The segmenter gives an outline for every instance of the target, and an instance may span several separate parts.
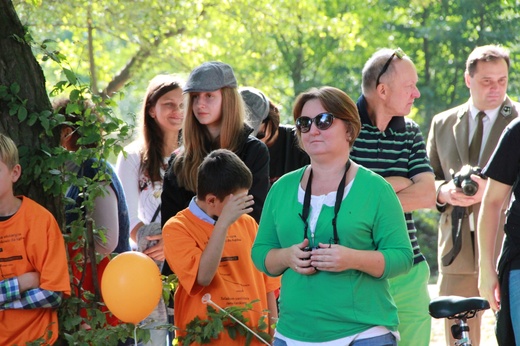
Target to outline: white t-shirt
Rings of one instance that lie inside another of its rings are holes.
[[[160,205],[163,182],[156,182],[152,184],[148,176],[144,174],[140,171],[141,160],[140,151],[142,147],[142,142],[136,141],[124,147],[128,157],[124,158],[123,153],[119,154],[116,165],[116,172],[123,186],[127,202],[130,221],[130,231],[141,221],[145,224],[149,224]],[[165,157],[164,164],[160,171],[161,178],[163,178],[169,157]],[[154,222],[160,222],[161,218],[160,210]]]

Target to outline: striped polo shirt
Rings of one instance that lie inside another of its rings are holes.
[[[350,157],[357,163],[377,173],[383,177],[398,176],[410,179],[418,174],[425,172],[433,172],[427,156],[425,142],[418,125],[411,119],[400,116],[396,116],[392,118],[386,130],[382,132],[370,121],[367,110],[366,98],[362,94],[357,103],[362,125],[360,133],[354,144]],[[414,254],[414,264],[424,261],[426,257],[421,253],[417,238],[417,232],[411,212],[406,212],[405,217],[409,235]]]

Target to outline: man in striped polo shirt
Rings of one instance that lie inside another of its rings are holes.
[[[435,203],[435,189],[433,172],[426,154],[425,142],[418,125],[413,120],[404,117],[409,114],[414,101],[421,94],[416,86],[418,76],[414,65],[401,49],[381,49],[372,55],[365,65],[362,72],[362,94],[358,100],[357,104],[362,124],[361,132],[352,149],[351,158],[356,162],[384,177],[393,187],[401,203],[407,222],[407,227],[414,254],[414,266],[409,273],[390,280],[390,289],[398,310],[400,322],[399,326],[400,340],[399,345],[428,346],[430,341],[431,319],[428,310],[430,298],[428,293],[429,267],[418,245],[415,226],[411,211],[423,208],[431,208]]]

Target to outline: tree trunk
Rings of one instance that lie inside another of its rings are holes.
[[[29,114],[52,109],[45,87],[45,79],[41,68],[32,52],[30,45],[24,41],[25,33],[11,0],[0,0],[0,85],[9,87],[15,83],[21,87],[18,95],[21,100],[26,100],[25,108]],[[9,115],[10,106],[6,100],[0,99],[0,131],[12,138],[19,147],[27,147],[30,156],[40,152],[41,146],[56,147],[59,143],[59,138],[56,133],[52,138],[46,135],[39,121],[30,126],[25,122],[20,122],[17,115]],[[41,181],[25,176],[24,180],[28,184],[17,184],[14,191],[18,194],[23,194],[33,199],[51,211],[61,225],[63,225],[63,208],[60,196],[50,196],[45,193]],[[39,159],[31,157],[22,157],[22,162],[30,162],[35,165],[44,156],[40,154]],[[22,167],[22,176],[25,167]]]

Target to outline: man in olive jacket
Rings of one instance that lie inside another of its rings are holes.
[[[478,189],[475,195],[469,196],[454,184],[452,174],[460,171],[463,166],[469,164],[473,167],[484,167],[492,154],[506,125],[518,115],[519,105],[508,98],[506,92],[508,82],[509,52],[500,46],[490,45],[475,48],[466,61],[465,82],[470,91],[471,97],[467,103],[436,115],[433,119],[427,143],[427,152],[436,177],[437,201],[437,208],[441,214],[439,222],[438,252],[439,266],[439,295],[479,296],[478,285],[478,258],[476,228],[480,205],[487,180],[477,175],[472,174],[470,178]],[[470,327],[470,335],[473,345],[479,345],[481,313],[476,317],[468,320]],[[446,344],[454,345],[454,340],[451,334],[451,326],[456,322],[446,319],[445,328]],[[470,149],[473,138],[482,138],[471,152],[476,152],[474,162],[470,162]],[[499,255],[503,236],[502,231],[497,238],[495,256]],[[482,117],[481,131],[479,131],[479,117]],[[480,133],[481,137],[474,134]]]

